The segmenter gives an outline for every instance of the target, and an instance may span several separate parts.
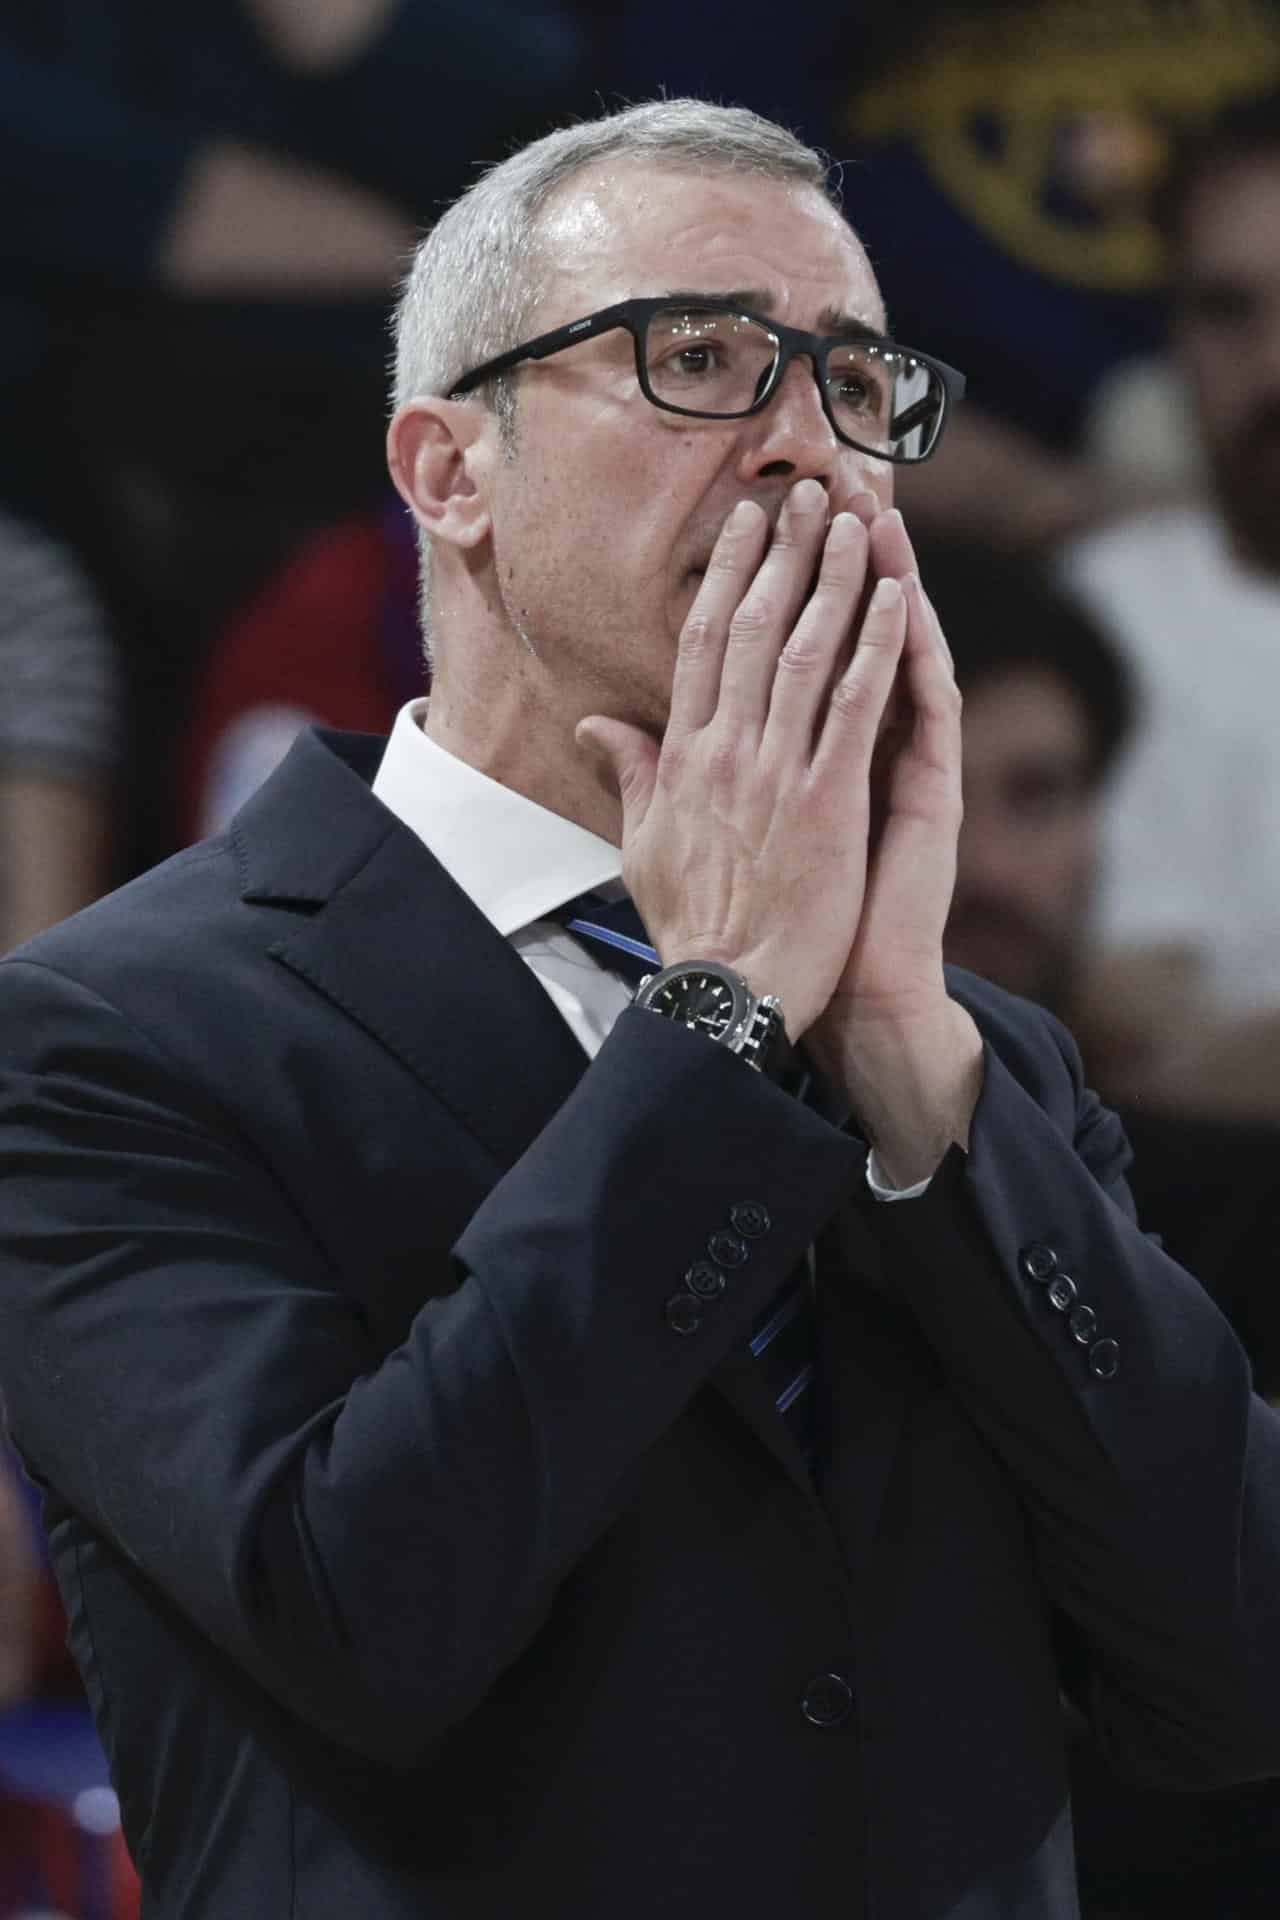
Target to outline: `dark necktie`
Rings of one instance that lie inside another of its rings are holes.
[[[816,1464],[816,1394],[814,1389],[816,1322],[808,1261],[787,1282],[758,1319],[750,1341],[751,1350],[761,1366],[778,1408],[812,1470]],[[596,952],[603,965],[636,984],[662,964],[628,895],[611,901],[591,892],[571,900],[551,916]]]

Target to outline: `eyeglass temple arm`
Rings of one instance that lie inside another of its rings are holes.
[[[455,397],[473,390],[476,386],[515,365],[531,359],[541,359],[576,341],[588,339],[619,324],[623,311],[622,306],[615,306],[589,317],[555,329],[496,357],[469,372],[450,389],[448,397]]]
[[[936,396],[926,395],[891,420],[889,432],[894,439],[900,438],[939,412],[945,404],[954,404],[963,398],[966,385],[965,375],[941,362],[933,362],[943,381],[944,394]]]
[[[892,439],[899,439],[938,414],[943,403],[939,396],[923,398],[892,418],[887,431]]]

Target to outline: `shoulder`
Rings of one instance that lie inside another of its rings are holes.
[[[199,979],[220,959],[225,963],[228,930],[235,926],[239,888],[233,851],[225,835],[184,850],[5,955],[0,962],[0,1008],[10,1024],[21,1007],[85,992],[119,1008],[145,1004],[164,979],[187,982],[188,995],[199,993]]]
[[[1141,649],[1146,636],[1158,643],[1160,659],[1168,654],[1171,641],[1208,598],[1217,598],[1232,579],[1218,515],[1204,506],[1187,505],[1156,510],[1121,521],[1067,545],[1059,559],[1058,572],[1064,585],[1083,599],[1128,644]]]
[[[386,814],[373,799],[367,784],[314,733],[302,738],[226,830],[186,848],[12,952],[0,965],[0,1005],[11,1006],[19,970],[31,992],[39,972],[54,995],[59,981],[74,984],[121,1008],[172,1003],[182,1022],[194,1029],[233,985],[247,986],[246,965],[258,966],[299,905],[319,904],[333,888],[332,874],[354,871],[385,829]]]
[[[1203,632],[1206,619],[1221,616],[1224,605],[1236,599],[1237,587],[1218,517],[1206,507],[1189,505],[1150,512],[1109,526],[1067,546],[1058,563],[1059,578],[1066,589],[1080,599],[1120,645],[1137,674],[1143,698],[1148,701],[1175,686],[1188,686],[1199,706],[1203,683]]]
[[[1203,505],[1188,504],[1161,508],[1128,517],[1068,543],[1061,552],[1060,567],[1065,577],[1072,582],[1119,580],[1133,573],[1145,574],[1152,565],[1181,564],[1189,557],[1197,559],[1220,540],[1217,517]]]

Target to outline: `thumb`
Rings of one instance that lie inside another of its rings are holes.
[[[659,754],[658,744],[644,731],[628,723],[594,714],[580,721],[575,730],[575,739],[580,746],[594,753],[607,767],[617,788],[622,805],[624,829],[631,829],[645,817],[654,788]]]

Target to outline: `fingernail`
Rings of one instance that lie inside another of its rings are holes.
[[[862,524],[856,515],[850,512],[840,512],[834,517],[829,531],[827,544],[829,549],[842,550],[851,545],[858,534]]]
[[[755,510],[754,505],[751,501],[744,499],[737,503],[725,521],[725,531],[741,532],[747,527]]]
[[[820,484],[814,480],[803,480],[791,489],[788,504],[793,512],[808,515],[815,511],[825,501],[825,494]]]
[[[869,611],[874,612],[885,612],[896,605],[902,597],[902,587],[896,578],[886,577],[879,581],[871,601]]]

